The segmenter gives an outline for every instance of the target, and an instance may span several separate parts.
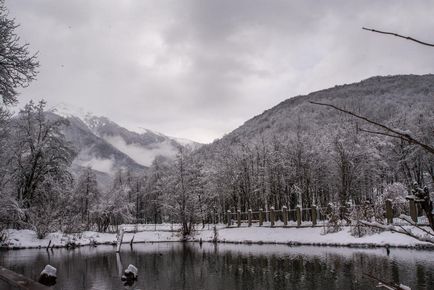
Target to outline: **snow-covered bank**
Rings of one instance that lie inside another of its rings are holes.
[[[304,245],[331,246],[368,247],[379,247],[387,245],[391,247],[434,249],[433,245],[428,243],[419,241],[411,237],[396,233],[388,232],[384,232],[365,236],[360,238],[351,236],[350,232],[350,228],[345,228],[340,232],[323,235],[323,227],[307,228],[283,228],[255,227],[227,228],[223,225],[217,226],[217,242],[228,243],[261,244],[281,244]],[[64,234],[59,232],[50,234],[45,238],[41,240],[37,238],[35,232],[28,230],[8,230],[8,239],[1,247],[11,249],[48,247],[51,239],[51,246],[58,247],[65,247],[72,242],[78,246],[97,244],[116,244],[116,234],[112,233],[101,233],[88,231],[78,234]],[[179,233],[166,230],[158,230],[156,231],[145,231],[134,233],[125,233],[123,243],[129,243],[134,236],[133,243],[156,242],[177,242],[183,240]],[[211,226],[204,229],[196,231],[194,235],[188,240],[193,241],[213,242],[215,234]],[[418,229],[412,229],[414,232]]]
[[[248,227],[242,227],[240,228],[220,228],[218,231],[218,238],[219,242],[236,243],[267,243],[305,245],[332,246],[370,247],[384,246],[412,248],[429,248],[434,249],[433,245],[426,242],[419,241],[409,236],[401,234],[389,232],[388,231],[376,234],[368,235],[359,238],[351,235],[349,226],[336,233],[332,233],[324,235],[322,227],[306,228],[290,228]],[[194,238],[195,240],[212,241],[214,237],[213,231],[198,231]],[[412,228],[414,233],[419,230]]]
[[[36,232],[29,230],[8,230],[7,232],[8,238],[5,243],[0,246],[3,248],[13,249],[30,248],[46,248],[50,243],[50,247],[65,247],[69,244],[73,243],[77,246],[100,244],[116,244],[116,234],[112,233],[103,233],[88,231],[76,234],[66,234],[59,232],[49,234],[43,239],[37,239]],[[144,232],[130,233],[125,233],[123,241],[125,243],[129,243],[134,236],[133,243],[148,242],[165,242],[180,241],[181,239],[179,234],[175,232],[163,231],[142,231]]]

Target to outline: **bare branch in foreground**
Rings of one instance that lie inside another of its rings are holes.
[[[390,35],[401,38],[418,43],[426,46],[433,47],[434,47],[434,44],[429,43],[425,42],[419,40],[408,36],[404,36],[393,32],[389,32],[383,31],[378,30],[364,27],[361,28],[364,30],[382,34]]]
[[[390,290],[406,290],[410,289],[411,290],[408,286],[402,285],[403,284],[397,285],[396,283],[390,282],[391,283],[386,282],[383,280],[372,275],[367,273],[363,273],[365,276],[379,283],[378,284],[376,287],[377,288],[382,288]]]
[[[368,133],[373,134],[387,136],[389,137],[401,139],[401,137],[396,135],[385,133],[387,132],[373,131],[361,128],[359,128],[359,131]]]
[[[398,217],[402,220],[416,227],[422,231],[433,237],[434,237],[434,232],[429,232],[431,231],[426,230],[415,223],[410,217],[406,215],[402,214]]]
[[[341,112],[345,113],[357,118],[365,121],[371,124],[381,128],[388,132],[392,133],[395,135],[379,132],[374,132],[376,134],[380,134],[402,139],[410,143],[418,145],[428,152],[434,155],[434,147],[433,147],[418,140],[409,135],[410,134],[400,132],[387,126],[369,119],[365,117],[352,112],[341,108],[331,104],[310,101],[310,103],[318,105],[330,107]],[[363,130],[366,131],[368,130]]]
[[[429,243],[434,245],[434,234],[428,231],[427,231],[421,227],[413,224],[411,224],[425,233],[425,235],[421,235],[414,233],[410,230],[405,229],[401,226],[386,225],[376,222],[360,221],[360,223],[366,226],[378,228],[387,231],[394,232],[406,235],[416,239],[420,241]],[[402,220],[407,221],[406,219],[402,219]]]

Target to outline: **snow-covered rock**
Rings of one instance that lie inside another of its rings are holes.
[[[137,279],[138,275],[138,269],[134,265],[130,264],[124,272],[124,275],[125,279]]]
[[[57,269],[54,267],[48,264],[48,266],[47,264],[41,273],[40,272],[39,283],[40,283],[47,286],[51,286],[55,284],[56,284],[57,274]]]

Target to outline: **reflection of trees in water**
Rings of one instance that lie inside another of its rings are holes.
[[[433,270],[429,264],[401,260],[398,264],[393,258],[356,251],[349,255],[342,255],[336,252],[330,253],[325,249],[320,255],[295,253],[290,246],[287,253],[269,254],[243,254],[232,251],[224,251],[209,245],[202,249],[190,244],[173,244],[173,246],[155,246],[152,251],[141,251],[138,246],[132,251],[126,250],[121,252],[122,263],[125,268],[129,264],[135,264],[139,270],[139,277],[136,288],[146,289],[259,289],[369,289],[373,286],[372,281],[362,277],[362,273],[370,273],[385,279],[417,286],[421,288],[433,289]],[[50,263],[58,269],[58,286],[66,290],[89,288],[102,289],[122,289],[115,252],[111,247],[99,247],[95,248],[82,248],[70,251],[66,250],[54,250],[50,258]],[[29,277],[36,278],[49,259],[45,250],[29,252],[20,258],[19,251],[9,257],[6,264],[2,254],[0,254],[0,263]]]

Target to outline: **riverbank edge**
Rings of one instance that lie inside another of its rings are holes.
[[[434,245],[425,244],[409,245],[391,245],[387,244],[363,243],[350,243],[346,244],[334,243],[318,243],[296,242],[291,241],[287,242],[281,242],[259,241],[253,241],[249,240],[241,241],[230,241],[222,240],[215,243],[220,244],[229,244],[252,245],[286,245],[290,247],[304,246],[325,247],[330,247],[343,248],[341,247],[350,248],[366,249],[381,248],[394,248],[422,250],[427,250],[434,251]],[[194,239],[186,242],[202,243],[201,241],[196,239]],[[208,243],[213,243],[215,242],[209,241],[202,241]]]
[[[434,245],[427,244],[405,245],[382,244],[368,243],[316,243],[288,241],[289,242],[260,241],[262,240],[257,241],[247,240],[239,241],[217,240],[218,241],[203,240],[190,237],[186,239],[172,240],[167,240],[133,241],[132,245],[137,244],[171,243],[193,243],[224,244],[253,245],[285,245],[289,247],[305,246],[322,247],[347,248],[364,249],[384,248],[405,249],[409,249],[429,251],[434,251]],[[94,247],[106,245],[116,246],[116,243],[110,242],[97,242],[93,243],[88,243],[82,244],[78,243],[73,246],[63,245],[53,245],[48,248],[41,246],[8,246],[0,245],[0,251],[9,251],[29,249],[44,249],[48,251],[52,249],[72,249],[83,247]],[[124,241],[121,245],[130,245],[131,241]]]

